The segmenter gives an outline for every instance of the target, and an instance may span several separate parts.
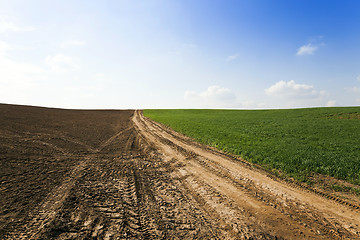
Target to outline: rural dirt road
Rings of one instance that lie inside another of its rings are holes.
[[[0,239],[227,239],[360,239],[360,210],[296,186],[277,180],[264,171],[236,158],[199,144],[190,139],[144,117],[141,111],[114,111],[106,110],[90,111],[51,109],[0,104],[0,182]]]

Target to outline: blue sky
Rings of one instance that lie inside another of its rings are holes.
[[[6,103],[68,108],[236,108],[281,108],[331,106],[360,106],[360,0],[316,0],[240,0],[236,1],[188,0],[107,1],[33,0],[0,1],[0,102]]]

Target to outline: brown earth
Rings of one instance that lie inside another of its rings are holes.
[[[336,199],[327,199],[326,193],[313,192],[293,184],[284,182],[240,159],[199,144],[144,117],[140,111],[92,110],[65,110],[0,104],[0,239],[208,239],[360,239],[360,213],[356,206]]]

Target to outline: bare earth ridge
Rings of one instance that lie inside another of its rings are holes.
[[[188,138],[144,117],[141,111],[80,111],[17,106],[0,104],[0,182],[0,239],[208,239],[360,239],[360,211],[355,208],[279,180],[242,160],[197,143]]]

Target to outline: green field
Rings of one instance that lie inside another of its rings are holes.
[[[230,153],[236,154],[251,162],[259,164],[270,170],[278,169],[297,180],[306,181],[312,173],[318,173],[328,175],[360,185],[360,107],[345,107],[343,108],[321,108],[278,110],[144,110],[144,115],[154,120],[169,126],[175,130],[193,138],[200,142]]]

